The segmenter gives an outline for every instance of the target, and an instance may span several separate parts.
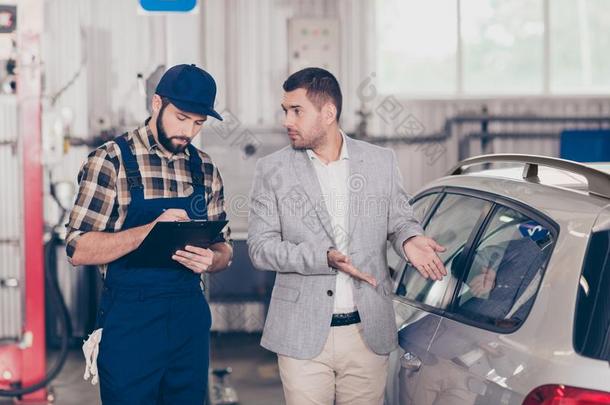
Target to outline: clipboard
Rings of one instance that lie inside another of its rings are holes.
[[[210,246],[212,241],[215,240],[229,221],[188,220],[190,221],[157,222],[153,228],[136,250],[127,255],[127,263],[129,267],[168,268],[185,268],[181,264],[172,259],[172,255],[178,250],[184,250],[185,246],[188,245],[206,248]]]

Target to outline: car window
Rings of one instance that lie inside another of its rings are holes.
[[[491,203],[485,200],[473,197],[455,194],[447,194],[435,210],[425,228],[426,235],[434,239],[446,248],[446,252],[438,253],[448,272],[448,276],[439,281],[435,281],[423,278],[417,270],[411,266],[407,266],[397,289],[397,295],[402,296],[410,300],[441,309],[445,309],[451,300],[453,291],[456,287],[457,279],[455,274],[454,263],[458,263],[457,258],[463,249],[477,223],[485,216],[491,207]]]
[[[610,231],[605,230],[593,233],[590,239],[586,257],[579,283],[578,297],[576,308],[574,328],[574,345],[577,352],[584,356],[607,361],[610,360],[610,295],[607,293],[610,287]]]
[[[512,329],[522,323],[529,312],[542,278],[542,272],[554,241],[551,231],[530,217],[511,208],[498,206],[492,216],[472,255],[456,304],[456,312],[474,321],[498,328]]]
[[[438,196],[438,193],[432,193],[419,198],[411,202],[414,216],[421,224],[426,214]],[[400,271],[405,266],[405,261],[394,249],[391,243],[387,242],[387,260],[392,280],[394,280],[400,275]]]
[[[413,210],[414,216],[421,224],[425,216],[432,205],[437,198],[439,193],[435,193],[426,195],[417,199],[411,203]]]

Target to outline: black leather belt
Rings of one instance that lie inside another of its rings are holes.
[[[331,327],[338,326],[344,326],[353,324],[361,322],[358,311],[355,312],[338,314],[333,314],[331,323]]]

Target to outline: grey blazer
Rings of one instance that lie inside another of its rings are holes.
[[[334,245],[334,232],[314,168],[305,151],[295,150],[288,146],[257,161],[250,199],[248,242],[250,258],[257,269],[277,272],[261,343],[263,347],[280,354],[300,359],[312,359],[321,352],[328,336],[333,311],[336,271],[327,265],[327,250]],[[423,233],[421,226],[414,218],[393,151],[346,137],[349,157],[349,230],[340,230],[348,233],[350,250],[348,254],[357,268],[374,276],[379,284],[377,288],[354,279],[354,299],[362,321],[364,339],[370,349],[379,354],[387,354],[397,346],[397,332],[391,296],[391,283],[388,270],[386,253],[387,239],[391,242],[395,250],[403,257],[402,243],[409,238]]]

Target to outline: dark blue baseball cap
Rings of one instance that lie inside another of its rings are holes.
[[[211,75],[202,69],[192,64],[182,64],[174,66],[167,70],[158,83],[155,93],[161,96],[168,98],[173,105],[183,111],[202,115],[211,116],[222,121],[222,117],[214,109],[214,102],[217,90],[215,81]]]

